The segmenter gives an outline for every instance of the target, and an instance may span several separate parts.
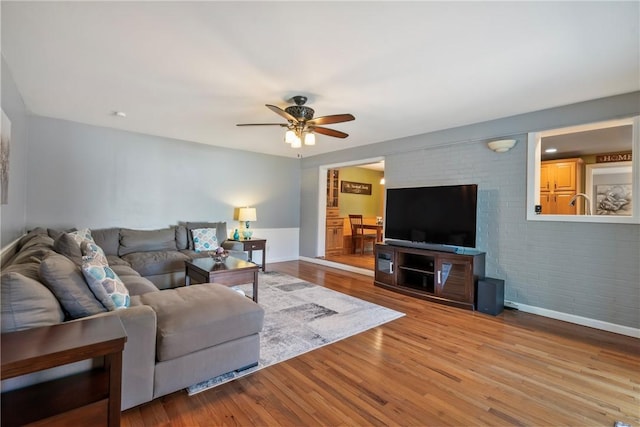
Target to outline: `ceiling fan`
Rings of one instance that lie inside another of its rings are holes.
[[[319,126],[320,125],[339,123],[355,120],[354,116],[350,114],[338,114],[313,118],[314,113],[314,109],[304,105],[308,98],[304,96],[298,95],[292,98],[295,105],[286,107],[284,110],[276,106],[267,104],[266,107],[287,120],[287,123],[259,123],[237,124],[237,126],[279,126],[287,128],[285,135],[285,142],[291,144],[292,148],[300,148],[303,141],[305,145],[315,145],[315,133],[321,134],[333,137],[342,138],[348,137],[347,133]]]

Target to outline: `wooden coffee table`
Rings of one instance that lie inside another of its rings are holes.
[[[188,286],[193,283],[216,283],[231,286],[252,282],[253,284],[253,301],[258,303],[258,275],[259,267],[257,264],[229,256],[226,260],[217,263],[212,257],[198,258],[189,261],[185,261],[185,285]]]

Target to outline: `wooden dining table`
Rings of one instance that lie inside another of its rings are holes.
[[[382,236],[383,234],[383,225],[369,224],[364,224],[362,225],[363,229],[369,229],[376,230],[376,241],[378,242],[382,242],[383,240]]]

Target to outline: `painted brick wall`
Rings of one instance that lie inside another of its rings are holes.
[[[385,160],[385,176],[389,187],[445,185],[478,183],[478,214],[477,247],[487,253],[486,275],[506,280],[505,299],[533,306],[636,328],[640,326],[640,225],[526,221],[526,136],[520,135],[518,144],[508,153],[494,153],[481,142],[472,142],[441,147],[420,149],[388,155]]]

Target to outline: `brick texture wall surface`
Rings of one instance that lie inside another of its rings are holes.
[[[385,160],[385,176],[390,187],[431,186],[435,185],[478,184],[477,248],[486,252],[486,276],[505,279],[505,300],[640,329],[640,225],[526,221],[526,135],[520,135],[516,147],[506,153],[494,153],[482,142],[472,142],[433,148],[429,148],[388,155]]]

